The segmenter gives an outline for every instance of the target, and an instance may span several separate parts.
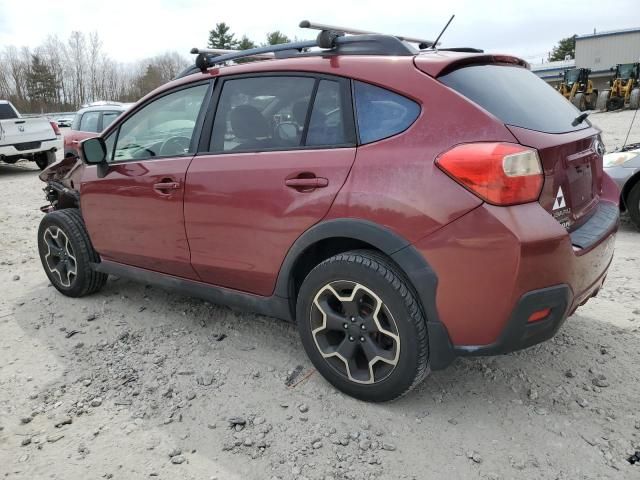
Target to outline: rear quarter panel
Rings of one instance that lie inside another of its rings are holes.
[[[384,76],[361,79],[404,95],[421,104],[421,113],[412,126],[398,135],[366,145],[358,147],[355,164],[345,185],[339,194],[328,218],[364,218],[385,226],[411,242],[415,242],[482,204],[481,200],[444,174],[435,164],[435,158],[459,143],[483,141],[499,141],[514,142],[515,138],[501,122],[413,66],[409,64],[399,73],[396,68],[395,79]]]

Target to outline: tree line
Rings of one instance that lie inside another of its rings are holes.
[[[83,105],[94,101],[103,100],[126,102],[134,102],[155,88],[171,80],[190,63],[186,58],[175,52],[168,52],[133,63],[119,62],[109,57],[97,32],[86,33],[74,30],[65,41],[52,34],[40,45],[34,48],[9,46],[0,51],[0,100],[10,100],[21,113],[42,113],[68,111],[75,111]],[[240,49],[255,48],[257,44],[243,34],[238,40],[227,23],[220,22],[209,33],[208,44],[209,48]],[[268,32],[262,46],[290,42],[289,38],[279,31]]]

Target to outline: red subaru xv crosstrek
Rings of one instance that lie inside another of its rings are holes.
[[[147,95],[97,137],[82,143],[82,161],[62,160],[42,173],[49,201],[38,232],[39,251],[47,277],[60,292],[73,297],[98,292],[110,273],[182,291],[215,302],[297,322],[304,349],[319,372],[337,388],[357,398],[373,401],[392,400],[414,388],[431,370],[442,369],[457,356],[503,354],[549,339],[575,309],[599,291],[611,262],[618,221],[618,190],[602,168],[603,147],[599,133],[571,104],[531,72],[521,59],[460,50],[418,52],[396,37],[364,35],[343,38],[334,48],[321,51],[288,51],[284,58],[226,66],[201,66],[202,72],[185,75]]]

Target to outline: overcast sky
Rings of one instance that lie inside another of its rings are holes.
[[[187,55],[192,46],[205,47],[209,31],[217,22],[226,21],[239,38],[243,33],[256,42],[263,42],[267,31],[280,30],[289,36],[310,39],[315,34],[298,28],[299,20],[308,19],[317,22],[430,39],[435,38],[452,13],[457,15],[442,40],[442,46],[469,46],[518,55],[533,63],[539,62],[560,38],[572,35],[623,28],[640,27],[638,0],[617,0],[613,9],[605,3],[586,0],[482,1],[385,0],[343,0],[339,2],[302,0],[242,0],[223,1],[201,0],[159,0],[151,1],[116,0],[0,0],[0,48],[9,45],[36,47],[50,33],[66,39],[72,30],[98,31],[108,55],[115,60],[128,62],[171,50]]]

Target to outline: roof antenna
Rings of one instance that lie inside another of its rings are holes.
[[[431,47],[432,50],[437,50],[437,48],[438,42],[445,32],[454,18],[456,14],[452,15],[447,23],[442,30],[433,43]]]

